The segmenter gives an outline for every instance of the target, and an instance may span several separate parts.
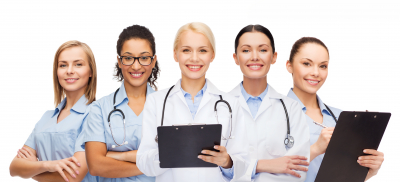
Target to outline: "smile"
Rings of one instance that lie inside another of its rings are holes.
[[[252,70],[259,70],[264,66],[262,65],[256,64],[258,65],[247,65],[247,67],[248,67]]]
[[[204,66],[198,65],[186,65],[187,68],[191,71],[198,71]]]
[[[143,72],[130,72],[131,76],[134,78],[138,78],[143,77],[141,76],[145,73]]]
[[[68,83],[72,83],[76,82],[79,78],[69,78],[64,80]]]
[[[309,84],[313,85],[317,85],[320,81],[316,80],[311,80],[305,79]]]

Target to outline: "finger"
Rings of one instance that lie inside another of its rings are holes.
[[[377,156],[383,156],[383,153],[373,149],[364,149],[363,152],[367,154],[371,154]]]
[[[22,158],[27,158],[20,150],[18,153],[21,157]]]
[[[292,164],[297,165],[303,165],[307,166],[310,164],[306,161],[302,160],[295,159],[297,160],[292,160]]]
[[[17,158],[22,158],[18,152],[17,154]]]
[[[216,164],[214,161],[214,157],[210,156],[199,155],[198,158],[202,159],[203,161]]]
[[[301,175],[297,173],[296,172],[289,169],[286,169],[284,173],[286,173],[292,175],[296,177],[301,178]]]
[[[71,159],[76,165],[80,167],[81,166],[78,160],[78,158],[77,160],[74,156],[72,157],[71,158]]]
[[[215,145],[214,148],[215,149],[220,151],[221,152],[227,152],[226,148],[223,146]]]
[[[67,162],[66,164],[74,170],[77,175],[79,174],[78,168],[80,168],[73,162]]]
[[[27,157],[29,157],[30,156],[28,152],[26,150],[20,149],[19,151],[25,155]]]
[[[64,173],[61,167],[57,166],[56,169],[56,170],[65,181],[68,182],[69,181],[65,174]]]
[[[21,148],[28,153],[28,155],[32,156],[31,152],[26,148],[24,147]]]
[[[289,167],[289,169],[293,170],[294,168],[294,170],[303,171],[307,172],[308,170],[308,168],[301,166],[290,164]]]
[[[360,160],[383,160],[383,157],[379,156],[361,156],[357,159]]]
[[[292,156],[286,156],[289,157],[289,158],[295,160],[293,159],[307,160],[307,157],[303,156],[294,155]]]
[[[66,171],[74,178],[76,178],[76,177],[72,169],[65,164],[66,163],[60,162],[59,165],[62,169]]]
[[[200,153],[205,154],[207,154],[213,156],[220,156],[220,152],[217,152],[208,150],[204,150]]]

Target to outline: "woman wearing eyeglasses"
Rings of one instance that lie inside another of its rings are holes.
[[[95,99],[96,91],[97,75],[95,59],[93,53],[87,44],[77,41],[68,41],[61,45],[57,51],[54,59],[53,68],[54,98],[57,107],[53,110],[46,111],[41,119],[37,122],[33,131],[10,165],[10,172],[11,176],[18,176],[24,178],[31,178],[37,181],[56,182],[62,181],[77,182],[91,182],[97,179],[88,173],[84,150],[81,146],[83,134],[81,129],[87,115],[90,105]]]
[[[116,76],[122,83],[119,89],[113,93],[93,103],[84,128],[85,135],[83,144],[87,152],[86,154],[90,175],[99,176],[99,181],[104,182],[150,182],[155,180],[154,177],[149,177],[143,174],[138,168],[136,162],[136,153],[141,141],[142,131],[142,111],[148,95],[154,92],[152,87],[156,88],[155,83],[159,73],[155,48],[155,42],[154,37],[150,31],[146,27],[138,25],[134,25],[124,29],[120,35],[117,44],[117,53]]]

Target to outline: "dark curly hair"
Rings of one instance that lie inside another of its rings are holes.
[[[120,33],[116,48],[117,48],[117,53],[120,57],[121,55],[121,51],[124,43],[129,40],[132,39],[143,39],[148,41],[152,50],[154,56],[156,54],[155,43],[155,39],[153,35],[148,28],[138,25],[134,25],[126,28]],[[155,83],[157,79],[160,74],[160,69],[157,61],[155,64],[155,66],[152,70],[151,74],[148,79],[148,83],[156,90],[157,90],[157,85],[156,87]],[[122,81],[124,79],[121,68],[119,68],[118,63],[118,61],[115,66],[115,69],[116,73],[114,76],[116,77],[118,81]]]

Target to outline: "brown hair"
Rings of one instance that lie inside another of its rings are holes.
[[[324,43],[320,40],[314,37],[302,37],[294,43],[291,50],[289,60],[291,64],[293,61],[294,56],[299,52],[299,50],[304,44],[311,43],[317,44],[323,46],[327,51],[329,57],[329,53],[328,49]]]
[[[92,77],[89,77],[89,80],[88,85],[85,90],[85,96],[87,100],[87,104],[89,104],[96,100],[95,98],[96,94],[97,75],[97,71],[96,66],[94,55],[92,51],[88,45],[79,41],[73,40],[64,43],[59,47],[56,53],[54,58],[53,69],[53,75],[54,97],[54,103],[56,107],[58,106],[65,97],[65,91],[63,87],[59,84],[57,73],[58,67],[58,60],[61,53],[62,52],[66,49],[74,47],[80,47],[86,53],[88,60],[89,65],[91,72]]]

